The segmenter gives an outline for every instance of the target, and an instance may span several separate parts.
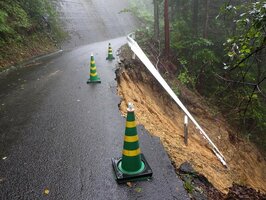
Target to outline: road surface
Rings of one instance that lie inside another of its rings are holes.
[[[116,61],[110,62],[106,61],[108,43],[111,42],[114,52],[122,45],[126,43],[125,35],[133,30],[136,26],[134,18],[127,13],[117,14],[128,3],[123,0],[104,1],[100,0],[71,0],[61,1],[59,10],[71,37],[64,46],[65,52],[42,58],[28,63],[22,68],[16,70],[0,79],[0,199],[8,200],[25,199],[29,200],[42,199],[78,200],[93,199],[188,199],[181,182],[176,176],[172,166],[159,140],[150,136],[143,127],[138,126],[141,148],[153,170],[154,175],[152,180],[134,183],[132,187],[125,185],[118,185],[115,180],[111,163],[111,157],[120,157],[123,146],[123,140],[125,125],[125,120],[121,115],[118,106],[120,99],[116,94],[115,69]],[[102,81],[101,85],[86,85],[89,72],[89,60],[91,51],[95,56],[97,71]]]

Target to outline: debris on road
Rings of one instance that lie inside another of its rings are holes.
[[[127,182],[127,184],[126,182],[127,186],[131,188],[133,186],[131,182]]]
[[[46,188],[44,191],[44,194],[47,195],[48,195],[50,191],[48,191],[50,190]]]

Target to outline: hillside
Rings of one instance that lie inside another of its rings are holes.
[[[234,183],[249,186],[266,193],[266,187],[265,183],[266,177],[265,168],[266,164],[265,159],[259,152],[253,144],[244,139],[234,137],[236,131],[231,128],[221,114],[215,111],[215,108],[211,106],[200,96],[192,92],[182,85],[175,79],[168,75],[168,83],[170,79],[171,85],[175,84],[179,89],[179,97],[192,114],[207,133],[211,139],[218,147],[225,157],[228,165],[228,169],[223,166],[209,148],[207,141],[203,139],[192,123],[189,126],[189,136],[188,147],[183,143],[183,122],[184,114],[170,98],[138,59],[134,60],[130,59],[132,54],[128,48],[123,47],[121,54],[121,69],[117,71],[118,89],[118,93],[122,99],[120,107],[122,113],[126,113],[126,103],[131,101],[135,104],[137,120],[137,124],[143,124],[150,133],[160,138],[174,165],[178,168],[183,162],[187,161],[199,172],[206,176],[211,183],[218,189],[224,193],[227,193],[230,186]]]
[[[0,1],[0,72],[6,68],[38,55],[44,54],[55,51],[58,48],[57,43],[63,40],[66,34],[61,29],[58,21],[58,17],[55,9],[56,5],[56,1],[40,0],[7,0],[5,1]]]

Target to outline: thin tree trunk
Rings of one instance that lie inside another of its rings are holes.
[[[206,0],[206,7],[205,8],[206,12],[205,19],[204,30],[203,37],[207,39],[208,37],[208,30],[209,16],[209,8],[210,0]]]
[[[159,33],[159,4],[158,0],[153,0],[154,4],[154,37],[157,42],[159,39],[160,34]]]
[[[192,28],[194,31],[195,36],[198,36],[198,18],[199,4],[199,0],[193,0],[193,11],[192,24]]]
[[[170,50],[170,36],[169,23],[168,8],[168,0],[165,0],[164,9],[164,19],[165,35],[165,52],[166,56],[169,56]]]
[[[170,0],[170,4],[169,2],[170,8],[170,22],[173,22],[174,18],[175,10],[175,6],[174,5],[176,0]]]

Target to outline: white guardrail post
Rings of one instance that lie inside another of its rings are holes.
[[[131,33],[131,36],[130,36],[134,41],[135,39],[135,33]],[[135,52],[133,52],[132,59],[135,60],[136,56]]]
[[[164,88],[167,92],[184,112],[188,117],[195,125],[199,130],[201,135],[203,135],[203,138],[206,139],[211,146],[214,153],[220,161],[226,168],[227,166],[225,159],[225,158],[219,150],[215,145],[210,139],[203,129],[200,126],[194,118],[183,104],[176,95],[159,73],[155,68],[154,66],[150,61],[142,50],[137,43],[132,37],[135,33],[130,33],[127,37],[128,44],[133,52],[134,52],[146,67],[153,75],[159,82]]]
[[[188,144],[188,119],[187,115],[185,115],[184,120],[184,142],[187,147]]]

